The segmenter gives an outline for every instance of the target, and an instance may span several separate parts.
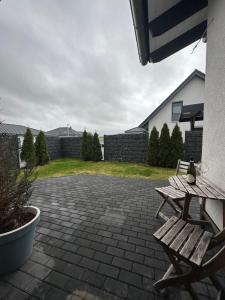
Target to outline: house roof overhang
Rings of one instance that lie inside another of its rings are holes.
[[[140,61],[142,65],[146,65],[149,62],[158,62],[187,46],[202,37],[206,33],[207,23],[207,14],[208,0],[158,0],[130,0],[132,14],[134,27],[138,49]]]

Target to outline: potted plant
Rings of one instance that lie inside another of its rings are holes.
[[[19,170],[16,156],[18,155],[17,150],[17,141],[16,137],[5,137],[0,137],[0,274],[5,274],[14,271],[23,264],[30,256],[32,252],[32,247],[35,228],[40,218],[40,210],[36,207],[27,205],[32,193],[32,184],[35,177],[33,173],[33,164],[27,163],[21,174]]]

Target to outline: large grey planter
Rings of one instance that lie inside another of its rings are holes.
[[[27,206],[27,210],[36,216],[29,222],[21,227],[6,233],[0,234],[0,274],[5,274],[14,271],[19,267],[25,263],[27,259],[31,256],[33,243],[33,239],[35,231],[35,228],[40,219],[40,212],[39,208],[32,206]]]

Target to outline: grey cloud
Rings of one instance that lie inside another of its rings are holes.
[[[193,54],[190,54],[193,46],[187,48],[158,64],[142,67],[139,62],[130,9],[128,0],[66,0],[62,1],[56,0],[37,1],[33,0],[5,0],[0,3],[0,64],[1,68],[0,77],[0,91],[1,103],[0,118],[7,122],[27,125],[45,130],[69,124],[76,130],[82,130],[86,128],[92,131],[96,130],[101,134],[107,134],[121,132],[137,125],[187,76],[197,67],[204,72],[205,64],[205,46],[200,44]]]

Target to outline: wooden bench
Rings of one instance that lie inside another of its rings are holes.
[[[212,258],[205,262],[206,253],[208,249],[219,245],[225,238],[225,229],[214,237],[212,233],[202,229],[199,225],[193,225],[175,216],[173,216],[160,228],[153,235],[162,246],[172,264],[164,275],[162,279],[161,279],[153,285],[157,289],[163,289],[169,286],[177,286],[184,285],[190,293],[193,299],[198,299],[191,285],[191,283],[198,281],[205,278],[209,277],[218,290],[218,299],[225,299],[224,288],[214,274],[220,269],[225,266],[225,246],[216,253]],[[190,271],[184,273],[181,267],[181,263],[185,263],[191,267]],[[175,274],[171,275],[173,271]]]
[[[182,200],[184,200],[186,195],[185,192],[180,191],[171,186],[167,186],[163,187],[158,187],[154,189],[161,195],[163,199],[156,212],[155,217],[161,216],[164,220],[168,221],[168,217],[164,214],[161,211],[163,207],[166,203],[170,205],[174,210],[177,213],[181,213],[183,209],[183,205],[181,201]],[[189,162],[181,161],[183,160],[178,160],[176,171],[176,175],[187,173],[187,170],[189,166]],[[197,166],[196,163],[195,166]]]

